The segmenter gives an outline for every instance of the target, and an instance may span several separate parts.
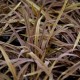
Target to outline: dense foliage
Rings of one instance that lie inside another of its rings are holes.
[[[79,0],[0,0],[0,80],[80,80],[80,41],[79,43],[80,35],[80,4]]]

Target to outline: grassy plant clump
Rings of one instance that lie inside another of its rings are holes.
[[[80,4],[79,0],[0,0],[0,80],[80,80],[80,41],[79,43],[80,37]]]

